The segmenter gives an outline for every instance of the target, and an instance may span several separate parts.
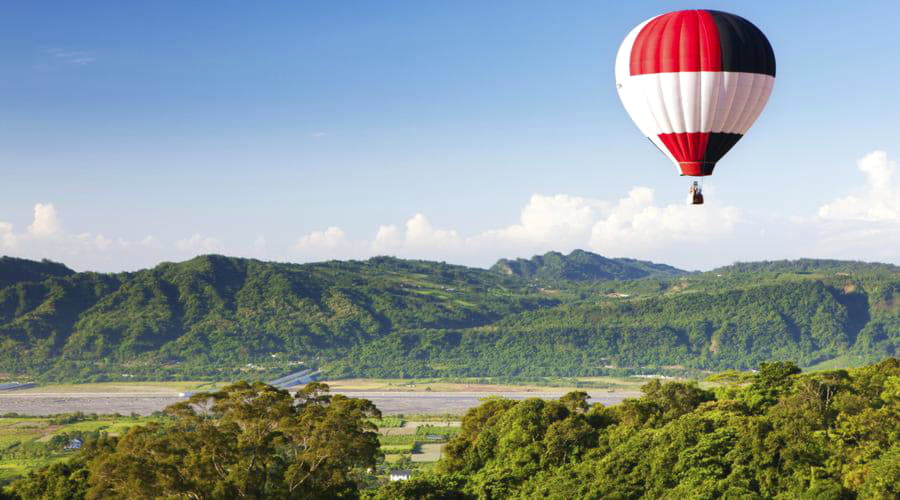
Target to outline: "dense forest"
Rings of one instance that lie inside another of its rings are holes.
[[[650,382],[643,387],[644,396],[612,407],[588,404],[583,393],[570,393],[556,402],[530,398],[519,402],[499,399],[488,401],[464,415],[461,432],[449,444],[434,473],[384,487],[370,498],[464,499],[533,498],[739,498],[893,499],[900,496],[900,362],[893,358],[864,368],[799,375],[796,365],[780,362],[763,364],[755,375],[733,374],[732,382],[710,391],[691,384]]]
[[[804,374],[791,362],[763,363],[757,372],[725,372],[710,378],[703,389],[695,383],[651,381],[642,387],[644,396],[609,407],[590,403],[585,392],[572,392],[557,400],[495,398],[469,410],[437,465],[405,481],[387,482],[374,476],[382,459],[372,419],[380,414],[367,400],[329,395],[326,385],[312,383],[293,395],[261,383],[237,383],[213,394],[200,394],[166,409],[163,420],[131,429],[120,437],[103,435],[88,442],[74,458],[35,470],[0,493],[13,499],[188,498],[206,499],[251,498],[486,499],[515,498],[742,498],[891,499],[900,496],[900,360],[893,358],[855,369]]]
[[[59,380],[245,378],[251,370],[262,376],[311,366],[333,377],[490,376],[600,375],[615,372],[652,372],[668,368],[692,370],[748,369],[771,359],[792,359],[802,366],[849,366],[897,355],[900,345],[900,266],[841,261],[809,260],[738,264],[702,273],[689,273],[664,265],[628,259],[609,259],[580,250],[567,255],[551,253],[528,260],[502,260],[490,270],[380,256],[364,261],[334,261],[310,264],[288,264],[210,255],[130,273],[105,274],[73,271],[58,263],[0,257],[0,374],[13,379]]]

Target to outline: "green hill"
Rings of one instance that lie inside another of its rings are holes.
[[[4,256],[0,256],[0,289],[19,282],[34,281],[41,281],[47,278],[55,276],[66,276],[76,273],[64,265],[47,260],[37,261]]]
[[[581,250],[574,250],[568,256],[558,252],[550,252],[527,259],[501,259],[490,269],[495,272],[510,276],[548,280],[592,281],[607,280],[630,280],[654,276],[659,277],[684,275],[688,272],[667,265],[625,258],[610,259],[597,254]]]
[[[688,274],[668,266],[620,259],[605,271],[616,279],[599,280],[596,266],[580,264],[610,260],[584,251],[541,256],[539,270],[523,275],[431,262],[380,257],[362,261],[286,264],[211,255],[131,273],[75,273],[61,265],[6,258],[0,260],[0,275],[6,280],[0,288],[0,371],[62,381],[130,377],[148,379],[226,376],[249,370],[284,371],[299,364],[323,369],[335,376],[456,376],[595,375],[613,370],[639,372],[671,364],[696,369],[749,368],[769,359],[792,359],[806,366],[852,359],[865,361],[900,354],[900,270],[891,265],[818,261],[740,264],[705,273]],[[637,279],[626,279],[628,273],[644,274]],[[547,282],[535,283],[536,276],[546,277]]]

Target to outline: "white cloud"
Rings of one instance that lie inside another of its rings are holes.
[[[900,184],[895,176],[896,166],[883,151],[875,151],[860,159],[856,166],[865,175],[866,187],[858,192],[821,205],[814,216],[770,212],[747,212],[722,202],[715,194],[715,186],[706,186],[707,203],[702,206],[657,203],[652,188],[635,187],[619,200],[607,201],[563,194],[551,195],[533,194],[522,209],[517,223],[465,236],[450,228],[434,228],[424,214],[416,214],[403,225],[381,225],[369,247],[371,251],[407,257],[438,259],[477,265],[489,265],[495,258],[533,255],[551,250],[567,252],[575,248],[585,248],[609,256],[624,256],[661,261],[688,268],[706,269],[738,260],[819,257],[897,261],[900,244]]]
[[[435,228],[424,214],[418,213],[408,220],[405,224],[406,228],[404,246],[409,247],[414,249],[419,248],[426,249],[435,248],[443,250],[457,248],[461,245],[462,241],[457,231],[450,229]]]
[[[900,182],[895,178],[896,164],[890,160],[884,151],[873,151],[858,160],[856,166],[865,178],[865,185],[848,195],[826,202],[819,206],[815,214],[810,216],[792,216],[788,218],[790,235],[784,239],[789,239],[802,249],[802,256],[865,260],[877,260],[897,263],[900,255],[897,250],[900,246]]]
[[[102,252],[109,250],[113,244],[113,240],[105,237],[101,234],[93,235],[90,233],[82,233],[74,236],[74,239],[83,245],[90,247]],[[119,240],[118,244],[125,247],[128,243],[123,240]]]
[[[18,237],[13,232],[13,228],[12,224],[4,222],[0,222],[0,250],[12,253],[17,251],[19,247]]]
[[[13,224],[0,221],[0,253],[33,259],[46,258],[64,263],[76,269],[118,271],[152,266],[164,260],[178,260],[204,253],[233,253],[219,239],[198,233],[174,242],[164,242],[152,235],[134,240],[118,236],[112,237],[93,232],[67,232],[61,222],[60,212],[53,203],[38,203],[33,206],[33,220],[23,232],[15,232]]]
[[[158,251],[162,247],[156,238],[149,236],[139,241],[131,241],[121,237],[113,238],[89,232],[69,233],[64,230],[58,210],[53,203],[36,203],[33,208],[33,219],[24,232],[16,233],[12,224],[0,221],[0,253],[35,259],[46,258],[63,262],[77,269],[105,269],[117,271],[122,270],[124,260],[130,260],[135,267],[139,265],[135,259],[140,259],[141,264],[161,260]]]
[[[383,225],[379,226],[374,239],[370,246],[376,253],[414,254],[418,251],[424,252],[433,251],[441,251],[457,249],[463,244],[463,240],[457,231],[451,229],[435,228],[425,215],[417,213],[405,222],[402,230],[394,225]]]
[[[344,231],[338,227],[332,226],[322,231],[314,231],[305,235],[301,236],[295,246],[295,249],[302,251],[313,250],[333,250],[347,243]]]
[[[196,233],[188,238],[179,240],[175,242],[175,247],[180,251],[186,253],[197,254],[224,253],[225,248],[222,242],[218,239]]]
[[[873,151],[857,161],[857,167],[866,176],[866,187],[861,192],[843,197],[824,204],[818,208],[818,216],[823,219],[833,221],[850,221],[889,222],[900,223],[900,183],[895,184],[894,179],[896,168],[896,162],[888,159],[886,152],[882,151]]]
[[[595,222],[591,231],[590,246],[593,250],[610,255],[630,256],[646,254],[650,251],[664,249],[674,244],[708,242],[713,239],[731,234],[740,220],[740,211],[736,208],[711,201],[702,206],[671,204],[664,206],[654,205],[654,192],[650,188],[639,187],[631,190],[626,197],[620,200]]]
[[[310,134],[310,137],[315,139],[319,139],[325,137],[327,134],[324,132],[318,131]]]
[[[28,228],[28,232],[33,236],[40,238],[52,237],[58,235],[61,230],[61,224],[55,208],[52,203],[43,204],[38,202],[34,207],[34,216],[32,224]]]
[[[609,202],[562,194],[550,196],[533,194],[521,211],[519,223],[500,229],[484,231],[476,238],[483,241],[499,243],[503,242],[530,245],[543,245],[550,244],[566,246],[584,242],[584,237],[589,231],[600,213],[608,208]]]
[[[335,226],[330,226],[324,230],[314,231],[301,236],[291,248],[291,253],[290,257],[295,259],[299,258],[303,261],[316,261],[338,259],[352,259],[370,257],[372,244],[368,244],[364,242],[350,240],[343,229]]]
[[[397,226],[393,225],[382,225],[378,227],[375,238],[372,244],[372,248],[376,254],[394,252],[403,246],[403,235]]]
[[[567,251],[577,248],[586,248],[612,255],[635,256],[646,258],[663,256],[667,247],[675,243],[708,244],[710,240],[731,233],[740,219],[737,208],[713,204],[700,207],[677,205],[655,206],[652,189],[639,187],[630,191],[626,197],[614,203],[606,201],[562,194],[552,195],[533,194],[521,210],[518,222],[509,226],[486,230],[467,237],[452,229],[435,227],[421,212],[408,219],[401,228],[395,225],[381,225],[369,247],[374,253],[416,258],[440,259],[478,265],[489,265],[499,257],[528,256],[550,250]]]

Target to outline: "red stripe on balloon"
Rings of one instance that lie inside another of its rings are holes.
[[[658,136],[667,150],[671,153],[679,165],[682,175],[693,176],[703,176],[711,174],[714,166],[714,162],[705,161],[706,154],[710,136],[710,132],[697,132],[695,133],[679,133],[659,134]]]
[[[709,132],[698,132],[694,133],[677,133],[659,134],[658,136],[662,142],[676,160],[680,162],[685,161],[703,161],[705,155],[710,134]]]
[[[670,72],[703,71],[722,71],[721,45],[717,28],[711,13],[701,10],[687,10],[674,12],[657,17],[643,27],[636,38],[630,56],[630,75]]]
[[[704,176],[711,175],[716,163],[743,137],[739,134],[725,133],[695,132],[697,133],[675,133],[661,134],[657,136],[678,163],[681,170],[682,175],[693,176]]]

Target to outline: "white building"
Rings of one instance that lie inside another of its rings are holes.
[[[411,475],[410,470],[394,470],[390,472],[390,481],[409,480]]]

